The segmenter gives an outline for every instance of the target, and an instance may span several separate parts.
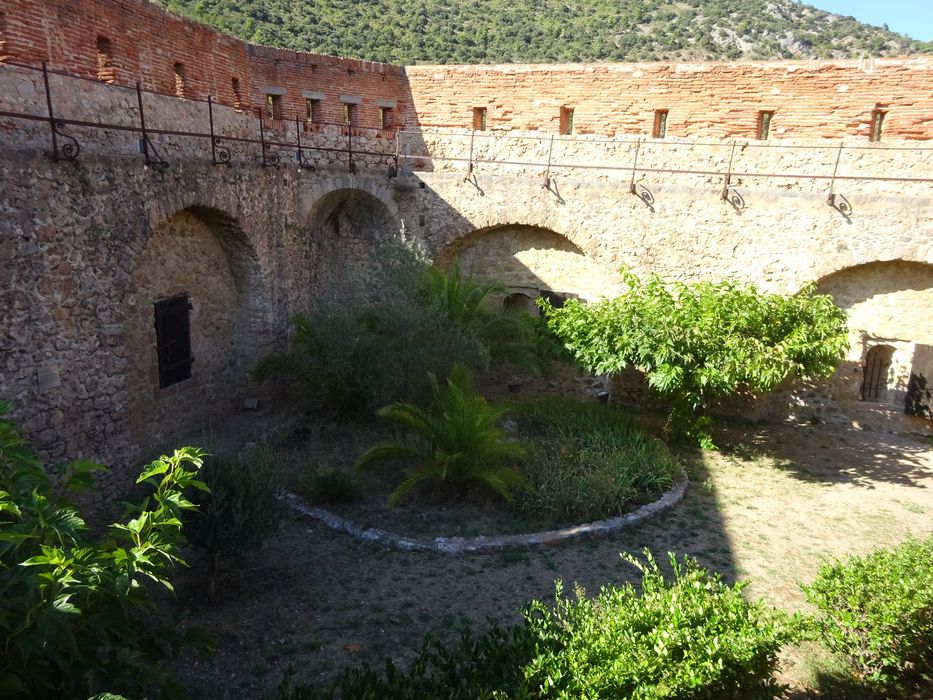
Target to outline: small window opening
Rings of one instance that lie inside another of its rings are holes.
[[[155,326],[156,332],[159,381],[161,389],[191,378],[193,358],[191,353],[190,320],[191,303],[188,295],[184,294],[155,302]]]
[[[179,97],[186,97],[185,69],[184,64],[180,63],[174,63],[174,85],[175,95]]]
[[[320,100],[316,99],[308,98],[306,100],[306,121],[310,123],[318,123],[321,119],[321,115],[320,113],[321,109]]]
[[[655,138],[665,138],[666,134],[667,121],[669,110],[655,110],[652,136]]]
[[[233,104],[235,109],[240,110],[243,108],[243,103],[240,82],[238,78],[233,77],[232,80]]]
[[[881,110],[874,110],[871,115],[871,121],[870,142],[877,142],[881,141],[882,135],[882,127],[886,112]]]
[[[888,376],[892,362],[894,348],[887,345],[876,345],[869,349],[866,356],[861,391],[862,401],[880,401],[884,400],[888,385]]]
[[[356,125],[356,112],[357,104],[345,103],[343,104],[344,120],[344,125],[348,127]]]
[[[380,107],[380,128],[384,130],[388,130],[393,128],[393,110],[389,107]]]
[[[475,107],[473,110],[473,130],[485,131],[487,127],[487,109],[484,107]]]
[[[562,107],[560,111],[560,133],[564,135],[569,135],[573,134],[574,122],[574,109],[570,107]]]
[[[114,73],[112,45],[109,39],[103,36],[98,36],[96,43],[97,73],[98,80],[109,83],[114,82],[115,77]]]
[[[760,140],[766,140],[769,138],[770,130],[770,125],[774,115],[774,111],[763,111],[758,111],[757,138]]]
[[[266,114],[268,118],[273,120],[282,119],[282,99],[281,95],[266,94]]]

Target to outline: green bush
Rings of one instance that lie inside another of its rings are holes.
[[[384,675],[367,668],[348,670],[329,687],[321,691],[283,686],[280,700],[409,700],[466,699],[655,700],[678,698],[694,700],[749,700],[778,697],[782,690],[773,677],[780,647],[801,638],[800,622],[742,597],[743,585],[729,586],[688,559],[682,565],[672,554],[673,580],[666,580],[649,554],[645,564],[626,556],[643,574],[641,596],[631,585],[604,588],[592,601],[579,592],[576,600],[566,600],[559,582],[554,609],[536,600],[523,609],[523,623],[510,629],[494,625],[483,635],[464,634],[459,641],[448,648],[428,639],[406,673],[389,661]]]
[[[714,401],[746,389],[756,392],[771,392],[785,377],[829,377],[841,360],[848,341],[845,312],[836,307],[829,295],[817,295],[812,285],[791,296],[759,292],[754,286],[734,283],[667,283],[655,274],[644,283],[632,272],[621,270],[628,290],[619,297],[587,305],[571,299],[561,309],[541,304],[550,328],[582,367],[597,374],[616,373],[633,366],[646,372],[649,386],[672,404],[670,426],[678,433],[708,448],[714,447],[709,431],[710,419],[708,413]]]
[[[83,460],[67,465],[62,474],[51,475],[22,437],[19,428],[7,419],[9,404],[0,403],[0,631],[4,652],[0,658],[0,696],[35,699],[85,697],[104,692],[119,692],[131,697],[180,695],[163,664],[167,653],[196,639],[156,616],[146,583],[153,582],[172,590],[166,574],[175,564],[185,564],[180,557],[182,513],[195,507],[184,495],[185,488],[205,489],[195,477],[202,460],[200,451],[185,447],[146,466],[137,481],[148,485],[152,495],[129,509],[127,521],[111,525],[106,540],[92,539],[78,511],[68,500],[69,494],[92,487],[92,474],[105,468]]]
[[[325,505],[350,502],[356,499],[359,494],[359,488],[357,483],[350,474],[341,469],[333,467],[320,467],[311,471],[302,482],[302,489],[310,502],[316,505]]]
[[[390,496],[389,503],[393,506],[414,487],[428,480],[458,487],[471,484],[483,484],[507,500],[511,500],[514,491],[524,486],[523,476],[509,463],[524,457],[525,451],[520,444],[509,440],[498,424],[507,408],[488,405],[484,397],[474,392],[469,370],[457,363],[443,386],[433,374],[429,377],[432,396],[428,405],[424,408],[409,402],[395,403],[380,409],[379,415],[398,423],[408,433],[402,437],[383,442],[367,450],[357,461],[358,468],[365,468],[383,461],[401,462],[410,465],[403,480]]]
[[[857,556],[822,564],[812,585],[803,587],[808,599],[819,608],[818,624],[823,638],[832,649],[844,655],[859,675],[880,686],[897,687],[920,681],[933,689],[933,535],[924,540],[911,539],[892,550],[877,549],[863,558]]]
[[[376,408],[398,400],[423,401],[430,395],[427,373],[445,377],[458,362],[476,369],[486,369],[492,361],[517,362],[535,371],[541,367],[537,351],[541,321],[521,312],[504,310],[492,304],[489,296],[501,290],[495,285],[482,283],[461,274],[455,263],[449,272],[432,267],[400,243],[383,245],[379,254],[386,267],[365,293],[352,288],[336,291],[334,300],[323,300],[313,314],[295,316],[291,351],[264,358],[254,372],[258,381],[285,376],[308,397],[320,399],[329,407],[345,412],[371,414]]]
[[[208,557],[208,585],[210,596],[215,594],[220,560],[240,558],[247,552],[261,545],[276,527],[281,515],[280,505],[277,497],[278,487],[274,452],[264,444],[240,454],[230,456],[206,458],[200,476],[210,491],[191,496],[199,508],[186,521],[186,533],[191,544],[204,550]]]
[[[664,444],[636,427],[630,416],[613,407],[593,402],[587,403],[563,399],[542,399],[520,403],[513,409],[530,456],[522,469],[529,484],[518,499],[519,508],[530,515],[551,520],[599,519],[624,513],[635,503],[671,487],[682,471]]]
[[[773,677],[781,647],[800,638],[797,621],[743,598],[744,583],[730,586],[689,559],[680,564],[674,555],[669,555],[674,578],[668,582],[647,550],[645,564],[626,554],[622,556],[642,572],[641,596],[631,585],[605,588],[592,600],[578,592],[576,601],[564,599],[558,583],[556,606],[552,609],[539,602],[532,602],[523,613],[536,641],[537,656],[525,669],[526,681],[540,698],[636,698],[640,700],[674,698],[721,700],[779,697],[782,690]]]

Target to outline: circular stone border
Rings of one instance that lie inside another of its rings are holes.
[[[655,501],[624,515],[554,530],[523,534],[464,537],[437,537],[432,539],[407,537],[382,529],[365,527],[324,509],[309,506],[298,496],[292,493],[285,493],[284,500],[292,509],[319,522],[330,529],[346,533],[362,541],[383,544],[405,551],[425,550],[454,555],[484,553],[548,547],[562,542],[586,538],[605,536],[642,523],[668,510],[682,500],[689,481],[684,473],[679,481]]]

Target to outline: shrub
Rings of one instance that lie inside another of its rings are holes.
[[[266,357],[255,369],[256,380],[265,381],[276,376],[288,377],[305,395],[322,399],[327,406],[343,411],[367,414],[388,403],[401,400],[422,401],[431,393],[427,373],[445,377],[458,362],[476,369],[487,368],[493,359],[522,363],[534,369],[541,364],[536,362],[538,337],[534,323],[542,323],[527,314],[493,307],[488,298],[500,288],[461,276],[456,263],[449,272],[433,268],[400,243],[384,245],[379,255],[386,260],[386,268],[366,294],[356,290],[337,291],[335,300],[323,300],[314,314],[295,316],[291,351]]]
[[[556,606],[551,609],[536,600],[523,613],[535,639],[537,655],[525,669],[526,682],[532,687],[534,697],[559,698],[637,698],[641,700],[671,698],[722,700],[778,697],[782,690],[773,677],[781,647],[801,637],[797,620],[766,609],[761,602],[748,602],[741,593],[746,584],[726,585],[717,574],[711,574],[687,558],[681,565],[673,554],[669,555],[674,578],[667,582],[647,549],[645,564],[626,554],[622,556],[642,571],[641,597],[631,585],[604,588],[592,601],[578,591],[576,601],[564,599],[558,582]]]
[[[359,491],[356,481],[344,470],[333,467],[320,467],[311,471],[302,483],[303,489],[309,501],[313,504],[320,504],[324,505],[351,502],[357,498]]]
[[[773,677],[780,647],[801,637],[799,620],[765,608],[760,602],[749,602],[742,596],[743,585],[729,586],[688,559],[682,565],[670,554],[674,578],[667,582],[649,554],[645,563],[626,557],[642,571],[642,596],[630,585],[604,588],[593,601],[578,592],[577,600],[566,600],[558,582],[555,608],[534,600],[523,609],[523,623],[509,629],[494,625],[482,635],[464,633],[458,642],[447,648],[429,638],[406,673],[388,661],[384,676],[368,668],[347,671],[321,693],[308,688],[289,689],[286,681],[281,690],[280,700],[357,700],[367,698],[391,700],[481,699],[640,700],[678,698],[697,700],[749,700],[778,697],[782,690]]]
[[[933,665],[933,535],[924,540],[911,539],[892,550],[877,549],[865,557],[853,556],[844,561],[834,560],[821,566],[813,583],[803,587],[808,599],[819,608],[818,624],[823,637],[830,648],[844,655],[861,676],[882,686],[906,685],[925,676],[926,683],[933,687],[931,672]]]
[[[277,497],[278,487],[275,466],[275,454],[266,446],[258,446],[240,455],[207,458],[200,474],[202,480],[210,490],[192,497],[199,509],[191,515],[186,526],[187,537],[193,545],[204,550],[208,557],[208,586],[210,595],[215,595],[219,565],[222,559],[237,559],[263,543],[278,523],[280,516],[280,507]]]
[[[633,503],[671,487],[682,470],[663,443],[647,435],[636,427],[630,416],[611,406],[560,399],[543,399],[516,404],[514,412],[529,452],[523,471],[528,481],[528,488],[522,492],[518,502],[521,509],[530,515],[556,520],[603,518],[624,513]]]
[[[754,286],[732,283],[666,283],[655,274],[645,282],[623,268],[622,273],[628,289],[622,296],[587,305],[571,299],[560,309],[541,303],[548,325],[583,368],[599,374],[616,373],[632,366],[646,371],[649,386],[672,404],[670,425],[676,432],[706,447],[714,447],[708,429],[710,404],[716,399],[732,395],[745,388],[755,392],[769,392],[790,375],[800,378],[830,376],[842,358],[847,342],[846,314],[827,295],[817,295],[812,285],[791,296],[759,292]]]
[[[91,538],[77,509],[68,500],[69,494],[92,487],[92,474],[105,468],[86,461],[71,462],[60,475],[52,476],[22,438],[19,428],[6,418],[10,405],[0,402],[0,592],[0,629],[4,652],[0,659],[0,695],[27,698],[85,697],[110,690],[138,697],[161,690],[168,696],[178,695],[163,664],[166,652],[195,639],[150,614],[154,609],[145,582],[153,582],[172,590],[166,572],[176,564],[184,564],[178,553],[182,544],[181,515],[195,506],[182,495],[185,488],[206,488],[195,477],[202,460],[200,451],[185,447],[146,466],[137,482],[149,484],[152,496],[130,508],[127,521],[111,525],[108,537],[101,542]]]
[[[473,483],[483,484],[510,501],[515,490],[524,487],[524,478],[509,462],[524,457],[525,451],[522,446],[509,440],[497,423],[507,409],[489,405],[482,396],[474,392],[469,370],[457,363],[443,386],[433,374],[429,377],[432,396],[430,403],[424,408],[408,402],[392,404],[381,409],[378,414],[397,423],[409,432],[406,436],[383,442],[367,450],[356,463],[359,469],[388,460],[412,464],[403,480],[390,496],[389,503],[393,506],[414,487],[426,481],[435,481],[457,487]]]

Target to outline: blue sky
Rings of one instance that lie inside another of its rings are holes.
[[[890,30],[907,35],[920,40],[929,41],[933,40],[933,0],[801,0],[806,4],[828,11],[846,16],[852,16],[863,22],[878,26],[886,23]]]

